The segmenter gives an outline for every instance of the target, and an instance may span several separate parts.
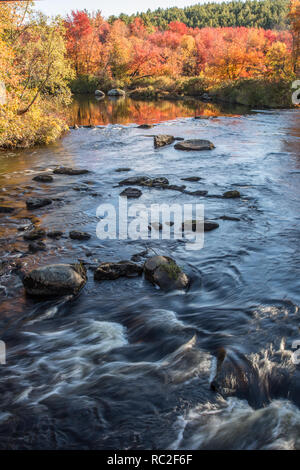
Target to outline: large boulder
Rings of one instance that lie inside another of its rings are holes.
[[[188,151],[196,151],[211,150],[215,148],[214,144],[207,140],[195,139],[193,140],[187,140],[180,142],[179,142],[175,145],[175,149],[179,150]]]
[[[113,89],[111,90],[107,93],[109,97],[110,96],[119,97],[127,95],[125,91],[118,88],[117,89]]]
[[[73,294],[77,294],[85,284],[87,279],[85,268],[81,265],[59,264],[55,264],[35,269],[23,276],[23,284],[26,291],[29,295],[40,297],[54,297]]]
[[[181,269],[172,258],[167,257],[163,256],[155,256],[150,258],[145,262],[144,266],[144,270],[145,278],[154,284],[159,286],[162,290],[170,290],[185,289],[188,287],[190,282],[188,277]]]
[[[117,263],[101,263],[99,267],[96,270],[94,274],[94,278],[96,281],[111,280],[115,280],[121,277],[133,277],[140,276],[143,271],[142,267],[130,261],[122,261]]]
[[[174,136],[168,135],[157,135],[155,136],[154,137],[154,146],[155,148],[159,148],[172,144],[175,140]]]

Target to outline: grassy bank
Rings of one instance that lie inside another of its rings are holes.
[[[233,104],[239,104],[251,107],[270,108],[292,108],[292,90],[291,86],[292,82],[289,80],[243,79],[244,80],[231,81],[222,83],[209,89],[210,94],[214,100],[220,101]]]
[[[204,77],[185,77],[173,78],[164,76],[162,77],[147,77],[136,79],[115,81],[111,80],[102,81],[93,76],[80,76],[70,84],[73,93],[94,93],[97,88],[106,93],[113,88],[121,88],[126,90],[128,96],[134,99],[143,100],[172,99],[181,99],[187,96],[192,97],[202,97],[205,93],[209,94],[213,101],[220,101],[232,104],[238,104],[252,107],[275,108],[289,108],[293,107],[291,99],[292,93],[291,84],[293,80],[281,79],[267,79],[263,78],[255,79],[254,78],[220,82],[216,84]]]

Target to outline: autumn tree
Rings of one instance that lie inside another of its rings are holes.
[[[300,0],[292,0],[290,6],[290,12],[289,16],[290,18],[293,36],[293,69],[296,74],[300,76]]]

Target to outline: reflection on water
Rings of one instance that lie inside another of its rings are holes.
[[[128,98],[108,98],[100,100],[93,96],[75,96],[70,107],[70,112],[69,125],[88,125],[127,124],[134,123],[138,124],[149,123],[157,123],[175,119],[180,117],[207,116],[215,116],[226,115],[230,116],[249,112],[248,108],[241,106],[226,106],[218,104],[206,103],[191,98],[178,101],[167,101],[163,100],[155,101],[139,101]]]

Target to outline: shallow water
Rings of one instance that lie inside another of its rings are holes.
[[[7,364],[1,365],[0,448],[19,449],[91,449],[299,449],[300,413],[300,369],[292,361],[292,341],[300,340],[299,321],[299,238],[300,112],[295,110],[249,112],[239,109],[222,109],[194,102],[188,110],[180,103],[143,103],[141,114],[136,115],[136,104],[129,102],[122,119],[114,107],[125,108],[122,102],[100,103],[102,118],[98,115],[99,103],[74,104],[69,122],[84,125],[94,124],[102,127],[73,129],[64,139],[49,147],[2,153],[0,157],[1,203],[18,208],[13,214],[1,215],[1,247],[2,273],[0,280],[0,337],[7,345]],[[184,243],[175,240],[137,241],[99,240],[96,236],[96,208],[103,203],[118,203],[120,179],[135,175],[166,176],[172,184],[181,185],[183,177],[198,176],[202,178],[198,183],[185,183],[190,190],[207,190],[209,196],[218,196],[231,189],[239,189],[243,198],[235,200],[212,197],[197,197],[173,191],[144,188],[139,203],[200,203],[205,205],[205,218],[218,219],[219,229],[205,234],[205,245],[201,251],[187,251]],[[128,259],[145,249],[172,256],[192,278],[188,292],[163,293],[141,278],[95,283],[90,269],[87,285],[77,298],[39,301],[26,297],[18,274],[8,267],[19,258],[24,269],[55,262],[76,262],[80,259],[90,263]],[[42,228],[65,231],[65,237],[59,240],[46,239],[47,251],[29,255],[19,227],[30,225],[29,217],[34,213]],[[173,145],[154,151],[152,135],[165,133],[186,138],[203,138],[213,141],[217,149],[201,153],[176,151]],[[92,173],[80,176],[54,176],[54,183],[44,184],[31,181],[34,175],[51,170],[58,165],[88,168]],[[24,202],[31,194],[56,198],[52,205],[35,211],[26,211]],[[216,357],[221,347],[226,350],[218,392],[209,387],[216,370]],[[68,231],[76,228],[92,234],[90,241],[78,242],[68,239]],[[135,124],[157,123],[155,129],[141,130]],[[215,119],[195,120],[193,115],[200,114],[215,115]],[[237,221],[220,220],[225,215],[241,219]],[[132,171],[119,173],[115,169],[128,166]]]

